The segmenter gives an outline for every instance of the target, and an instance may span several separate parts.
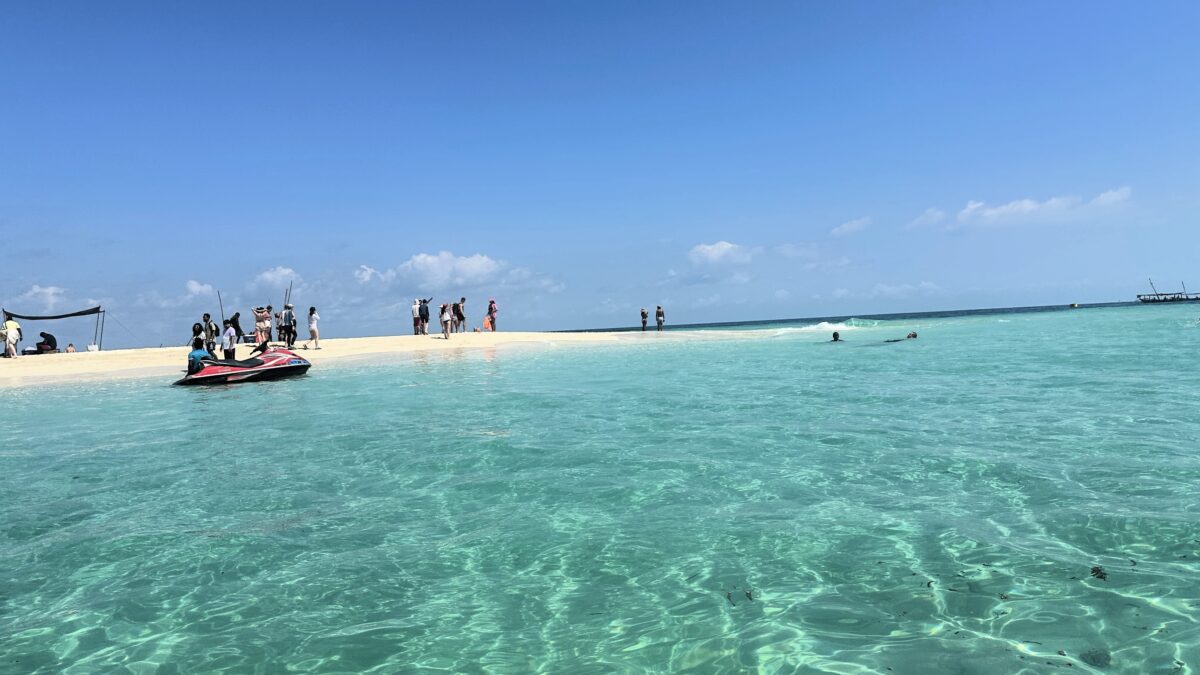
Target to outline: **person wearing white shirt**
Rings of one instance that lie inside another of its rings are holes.
[[[236,360],[236,353],[237,333],[230,320],[223,320],[224,330],[222,336],[222,344],[225,360]]]
[[[310,335],[310,340],[314,345],[314,349],[322,349],[319,345],[319,335],[318,322],[320,318],[315,307],[310,307],[308,317],[308,328]],[[308,349],[309,340],[305,342],[304,348]]]

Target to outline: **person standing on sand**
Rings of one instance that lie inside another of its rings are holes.
[[[656,311],[656,317],[657,331],[662,332],[665,321],[665,313],[661,305],[658,305]]]
[[[308,327],[310,335],[310,340],[305,342],[304,349],[309,349],[308,345],[310,341],[314,343],[314,348],[320,351],[319,340],[319,335],[318,322],[320,318],[315,307],[310,307],[308,317]]]
[[[270,316],[269,309],[260,306],[253,309],[253,313],[255,318],[255,345],[260,345],[270,340]]]
[[[440,308],[440,320],[442,327],[443,337],[448,340],[451,326],[452,315],[448,304],[443,303]]]
[[[451,304],[450,308],[451,324],[451,332],[458,332],[458,327],[459,323],[458,320],[459,310],[458,303],[456,302]]]
[[[498,307],[494,299],[489,299],[489,304],[486,312],[490,325],[490,329],[493,333],[497,331],[496,323],[498,312]]]
[[[9,358],[15,358],[17,355],[17,344],[21,340],[22,336],[20,324],[13,317],[6,317],[4,324],[4,340],[5,356]]]
[[[467,321],[465,313],[465,309],[466,297],[461,297],[459,303],[455,304],[456,312],[456,319],[459,330],[459,332],[466,332]]]
[[[428,335],[428,326],[430,319],[430,311],[429,304],[432,300],[432,297],[428,299],[421,299],[420,302],[419,312],[421,323],[420,335]]]
[[[645,308],[641,308],[640,314],[642,331],[644,332],[646,330],[648,321],[648,312]]]
[[[414,299],[411,308],[413,332],[414,336],[421,334],[421,316],[420,312],[421,306],[421,299]]]
[[[230,318],[230,325],[235,330],[236,340],[237,342],[241,342],[245,334],[240,324],[240,312],[235,312]]]
[[[227,360],[236,360],[236,346],[238,338],[237,334],[232,324],[232,319],[224,321],[223,348],[224,358]]]
[[[220,328],[211,318],[210,314],[205,313],[202,317],[205,347],[215,360],[216,358],[216,345],[218,337],[221,332]]]
[[[294,311],[294,307],[291,303],[287,303],[282,314],[282,323],[280,329],[280,337],[285,343],[287,349],[293,349],[298,332],[297,327],[298,322]]]

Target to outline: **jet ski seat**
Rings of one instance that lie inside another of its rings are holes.
[[[251,358],[242,360],[214,359],[203,359],[203,363],[232,367],[249,368],[263,365],[264,362],[258,358]]]

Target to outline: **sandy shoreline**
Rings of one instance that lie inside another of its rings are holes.
[[[15,359],[0,359],[0,387],[25,386],[81,381],[111,380],[144,377],[161,377],[182,376],[188,348],[170,347],[112,350],[103,352],[22,356]],[[321,340],[322,350],[303,350],[298,342],[296,351],[310,360],[315,367],[361,357],[418,353],[435,353],[456,350],[469,350],[518,345],[541,345],[548,346],[593,343],[614,343],[622,340],[617,333],[567,333],[502,332],[498,333],[462,333],[453,335],[449,341],[440,336],[396,336],[345,338]],[[238,345],[238,356],[243,359],[249,356],[251,345]]]

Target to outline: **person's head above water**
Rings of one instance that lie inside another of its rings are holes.
[[[839,332],[835,331],[832,335],[832,340],[830,341],[834,342],[841,341]]]
[[[917,332],[914,331],[909,333],[906,337],[908,339],[916,339],[918,336]]]

